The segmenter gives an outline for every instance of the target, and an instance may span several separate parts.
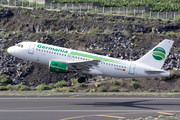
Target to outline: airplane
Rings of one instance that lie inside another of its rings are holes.
[[[86,81],[85,77],[83,77],[83,74],[88,74],[106,76],[110,77],[125,78],[137,78],[160,77],[165,77],[170,76],[169,72],[162,69],[161,69],[174,42],[174,41],[166,39],[165,39],[147,53],[142,57],[139,59],[135,61],[128,61],[117,59],[111,57],[99,55],[81,51],[69,49],[67,48],[50,45],[36,42],[21,42],[17,44],[14,46],[8,48],[7,51],[10,54],[16,57],[29,61],[45,64],[49,66],[49,72],[62,73],[75,72],[80,73],[81,77],[77,79],[79,83],[82,83]]]

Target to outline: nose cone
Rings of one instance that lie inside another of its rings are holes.
[[[7,50],[8,53],[11,54],[12,54],[12,47],[9,47]]]

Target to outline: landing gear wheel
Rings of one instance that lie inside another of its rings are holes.
[[[85,82],[85,78],[83,77],[82,77],[78,79],[78,83],[82,83]]]

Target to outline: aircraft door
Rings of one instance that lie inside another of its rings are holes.
[[[137,65],[133,64],[130,64],[129,70],[129,74],[130,74],[134,75],[135,71],[135,66]]]
[[[30,54],[34,54],[34,52],[35,44],[30,44],[28,52]]]

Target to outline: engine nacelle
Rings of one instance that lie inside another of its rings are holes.
[[[68,68],[67,64],[58,62],[56,61],[50,61],[49,64],[49,71],[51,72],[60,73],[64,73],[68,72]]]

